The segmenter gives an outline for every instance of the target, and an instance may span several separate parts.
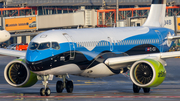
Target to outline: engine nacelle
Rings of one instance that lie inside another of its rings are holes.
[[[18,59],[14,60],[7,64],[4,70],[4,75],[5,79],[11,86],[18,87],[29,87],[33,85],[37,82],[37,75],[30,71],[29,70],[26,65],[25,62],[25,60],[23,59]]]
[[[138,61],[133,64],[130,70],[130,77],[133,83],[140,87],[145,88],[155,87],[161,84],[164,80],[166,76],[166,71],[163,65],[158,61],[151,59],[145,59]]]

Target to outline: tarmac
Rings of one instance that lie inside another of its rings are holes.
[[[143,89],[137,94],[133,93],[132,84],[128,73],[111,76],[102,78],[86,78],[77,76],[69,75],[70,76],[69,80],[73,80],[74,84],[74,89],[73,93],[66,93],[66,89],[61,93],[56,93],[56,82],[61,79],[53,77],[53,81],[49,81],[49,85],[48,85],[51,90],[51,96],[40,96],[39,92],[42,87],[43,89],[42,81],[38,81],[34,86],[27,88],[16,88],[9,85],[5,80],[3,74],[4,76],[4,68],[7,63],[16,58],[12,57],[6,56],[0,56],[0,101],[55,101],[59,100],[70,101],[74,100],[77,101],[109,101],[128,101],[132,100],[137,101],[166,101],[175,100],[179,101],[180,99],[180,68],[179,64],[180,62],[180,58],[177,58],[167,59],[166,63],[167,61],[168,66],[166,67],[167,73],[165,81],[159,86],[151,89],[150,93],[143,93]]]

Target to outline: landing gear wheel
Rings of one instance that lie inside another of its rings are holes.
[[[149,93],[150,92],[150,88],[143,88],[144,93]]]
[[[46,96],[50,96],[51,92],[52,91],[48,88],[46,88],[45,93]]]
[[[42,76],[44,80],[43,82],[42,82],[44,86],[44,88],[41,88],[40,91],[40,95],[43,96],[50,96],[51,92],[51,91],[48,87],[48,83],[49,75],[44,75]]]
[[[46,94],[45,93],[45,89],[43,88],[40,89],[40,94],[41,96],[45,96]]]
[[[73,91],[73,82],[71,81],[67,81],[66,84],[66,89],[68,93],[72,93]]]
[[[133,89],[134,93],[139,93],[139,92],[141,88],[142,87],[136,86],[138,85],[133,84]]]
[[[64,89],[63,84],[63,82],[61,81],[57,81],[56,85],[56,89],[57,93],[62,93],[63,89]]]

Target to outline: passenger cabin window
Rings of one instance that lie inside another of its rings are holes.
[[[47,43],[41,43],[38,48],[40,50],[49,49],[50,47],[50,42],[45,42]]]
[[[30,45],[29,49],[32,50],[38,49],[37,48],[39,44],[34,42],[33,41]]]
[[[58,43],[56,42],[52,42],[52,48],[58,50],[60,49],[60,47]]]

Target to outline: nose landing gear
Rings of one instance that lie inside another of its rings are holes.
[[[43,96],[50,96],[51,92],[52,91],[48,88],[47,84],[48,86],[48,80],[49,76],[43,76],[44,81],[43,82],[43,86],[44,84],[45,88],[41,88],[40,91],[40,95]]]

